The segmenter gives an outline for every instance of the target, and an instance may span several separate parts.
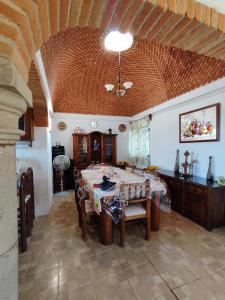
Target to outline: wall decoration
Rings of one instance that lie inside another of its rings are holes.
[[[179,164],[180,166],[179,161],[179,149],[177,149],[176,152],[176,159],[175,163],[174,172],[175,175],[179,175]]]
[[[125,132],[126,130],[126,125],[124,124],[120,124],[119,127],[119,131],[121,132]]]
[[[98,126],[98,122],[96,121],[91,121],[90,123],[90,127],[94,129],[96,129]]]
[[[79,134],[83,133],[82,132],[81,128],[80,127],[76,127],[76,130],[75,128],[74,133]]]
[[[209,156],[209,162],[207,174],[207,181],[208,183],[212,183],[214,182],[214,178],[212,170],[212,161],[213,157],[211,156]]]
[[[63,130],[65,130],[67,126],[65,122],[61,121],[58,123],[58,129]]]
[[[180,143],[195,142],[201,142],[218,141],[220,132],[220,104],[218,103],[213,105],[208,106],[188,112],[179,115],[179,127]]]

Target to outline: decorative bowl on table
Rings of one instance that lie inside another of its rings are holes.
[[[160,169],[158,166],[151,165],[149,166],[145,169],[146,174],[147,173],[155,172]]]

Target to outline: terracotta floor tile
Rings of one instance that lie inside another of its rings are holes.
[[[94,288],[92,284],[88,285],[86,285],[86,286],[75,289],[73,289],[64,294],[60,295],[59,294],[58,300],[97,300],[95,293],[95,292]]]
[[[173,291],[178,298],[178,299],[183,300],[216,300],[217,298],[211,293],[209,289],[204,286],[199,280],[197,280],[195,281],[190,283],[182,286],[178,288],[173,290]]]
[[[116,255],[113,251],[109,252],[106,252],[92,256],[89,257],[90,262],[92,271],[93,281],[97,281],[113,273],[121,273],[122,269],[119,261],[117,256]]]
[[[84,286],[92,283],[92,276],[90,264],[89,263],[83,265],[79,267],[74,267],[72,264],[70,268],[67,267],[69,266],[60,266],[59,277],[59,294],[62,294],[67,292],[72,289]]]
[[[98,300],[122,300],[120,299],[127,300],[133,300],[137,299],[135,296],[133,291],[124,273],[118,273],[116,274],[112,274],[103,279],[99,280],[94,284],[97,297]]]
[[[78,222],[77,212],[74,203],[74,193],[72,192],[65,198],[55,198],[50,214],[46,217],[36,218],[31,238],[28,239],[28,252],[19,255],[19,300],[98,300],[155,299],[160,300],[189,299],[203,300],[225,299],[225,228],[220,228],[209,232],[191,221],[172,211],[170,215],[161,212],[160,231],[152,233],[150,242],[144,240],[144,224],[133,224],[126,227],[126,245],[123,249],[119,245],[119,232],[117,228],[114,233],[114,244],[107,246],[102,245],[99,241],[98,226],[90,226],[88,242],[84,242],[81,237],[81,232]]]
[[[162,278],[152,265],[149,263],[145,264],[144,264],[137,267],[128,269],[124,272],[129,281],[132,288],[137,298],[137,299],[141,300],[154,299],[159,296],[168,294],[170,291],[168,287]]]
[[[212,273],[209,275],[201,278],[200,280],[210,291],[217,299],[225,299],[225,269],[222,270],[214,273]]]

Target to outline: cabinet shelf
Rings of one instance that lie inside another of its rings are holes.
[[[116,135],[113,134],[109,136],[97,131],[95,131],[88,134],[79,134],[73,133],[73,150],[75,163],[78,169],[83,169],[87,167],[92,161],[98,161],[102,163],[106,162],[115,165],[117,160],[116,149]],[[98,143],[99,149],[94,149],[95,145],[95,139]],[[85,154],[81,152],[85,150]]]

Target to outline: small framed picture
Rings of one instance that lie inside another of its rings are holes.
[[[218,141],[220,137],[220,103],[215,104],[201,108],[191,111],[183,113],[179,115],[179,127],[180,143],[201,142],[205,142]]]

